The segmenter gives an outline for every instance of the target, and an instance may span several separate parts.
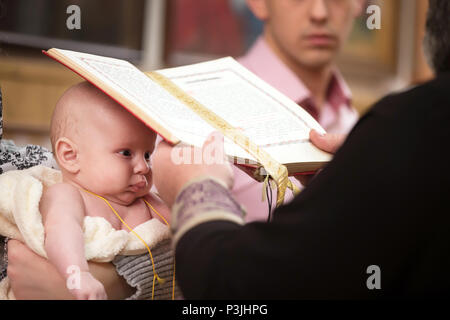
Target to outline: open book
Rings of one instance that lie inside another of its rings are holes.
[[[326,132],[305,110],[242,66],[231,57],[185,66],[160,70],[155,73],[144,73],[127,61],[106,57],[53,48],[43,52],[66,66],[103,91],[132,113],[166,140],[174,145],[180,142],[200,147],[210,133],[217,130],[171,91],[169,87],[176,86],[176,92],[181,92],[188,95],[211,112],[217,118],[223,120],[237,131],[245,135],[248,139],[276,161],[286,167],[290,175],[314,171],[330,160],[331,156],[313,146],[309,140],[309,133],[312,128],[320,132]],[[236,164],[246,167],[247,172],[253,168],[260,170],[256,176],[265,175],[260,160],[225,135],[225,152]],[[150,75],[158,75],[167,80],[164,84]]]

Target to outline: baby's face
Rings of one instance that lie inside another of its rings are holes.
[[[135,199],[143,196],[148,193],[152,185],[152,174],[150,162],[150,158],[155,146],[156,134],[141,122],[122,108],[119,112],[110,112],[106,111],[91,115],[88,121],[79,128],[80,134],[79,148],[80,170],[77,183],[86,189],[117,203],[124,205],[131,204]]]

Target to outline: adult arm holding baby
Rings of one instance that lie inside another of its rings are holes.
[[[17,299],[24,300],[70,300],[75,299],[74,295],[67,289],[65,281],[54,266],[46,259],[38,255],[31,250],[23,243],[17,240],[8,240],[8,276],[10,280],[11,287]],[[117,273],[115,266],[111,263],[104,263],[88,262],[90,272],[102,283],[107,294],[108,299],[113,300],[120,300],[130,297],[136,290],[128,284],[126,280]]]

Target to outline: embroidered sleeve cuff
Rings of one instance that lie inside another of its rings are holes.
[[[236,202],[227,188],[219,180],[204,177],[193,181],[187,184],[178,195],[172,209],[172,222],[171,226],[173,235],[173,247],[175,248],[178,241],[185,232],[202,223],[214,220],[225,220],[241,224],[245,224],[243,219],[245,212],[240,205]]]

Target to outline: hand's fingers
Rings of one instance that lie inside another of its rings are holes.
[[[209,146],[213,146],[215,150],[216,149],[218,150],[223,149],[224,145],[224,137],[220,132],[216,131],[215,131],[210,134],[209,135],[205,141],[202,148],[203,149],[207,148]]]
[[[163,164],[166,161],[165,156],[166,158],[168,152],[170,152],[171,148],[173,148],[170,144],[164,141],[161,141],[156,148],[152,155],[152,167],[156,172],[156,168]]]
[[[213,164],[223,164],[227,162],[224,150],[224,136],[220,132],[216,131],[211,133],[208,137],[203,145],[202,150],[203,162],[208,165]]]
[[[20,254],[24,255],[29,253],[34,254],[28,248],[25,244],[18,240],[10,239],[7,244],[8,248],[8,259],[12,262],[13,262],[20,258]]]
[[[163,140],[164,141],[162,141],[157,145],[155,149],[155,153],[157,153],[159,151],[164,150],[171,147],[171,145],[167,142]]]
[[[345,135],[335,134],[328,134],[322,135],[320,134],[315,130],[314,129],[310,131],[310,139],[313,144],[320,149],[334,154],[337,151],[344,141],[346,136]]]
[[[10,239],[10,241],[9,239],[7,244],[8,248],[8,251],[14,250],[16,248],[20,247],[21,243],[20,241],[14,239]]]

